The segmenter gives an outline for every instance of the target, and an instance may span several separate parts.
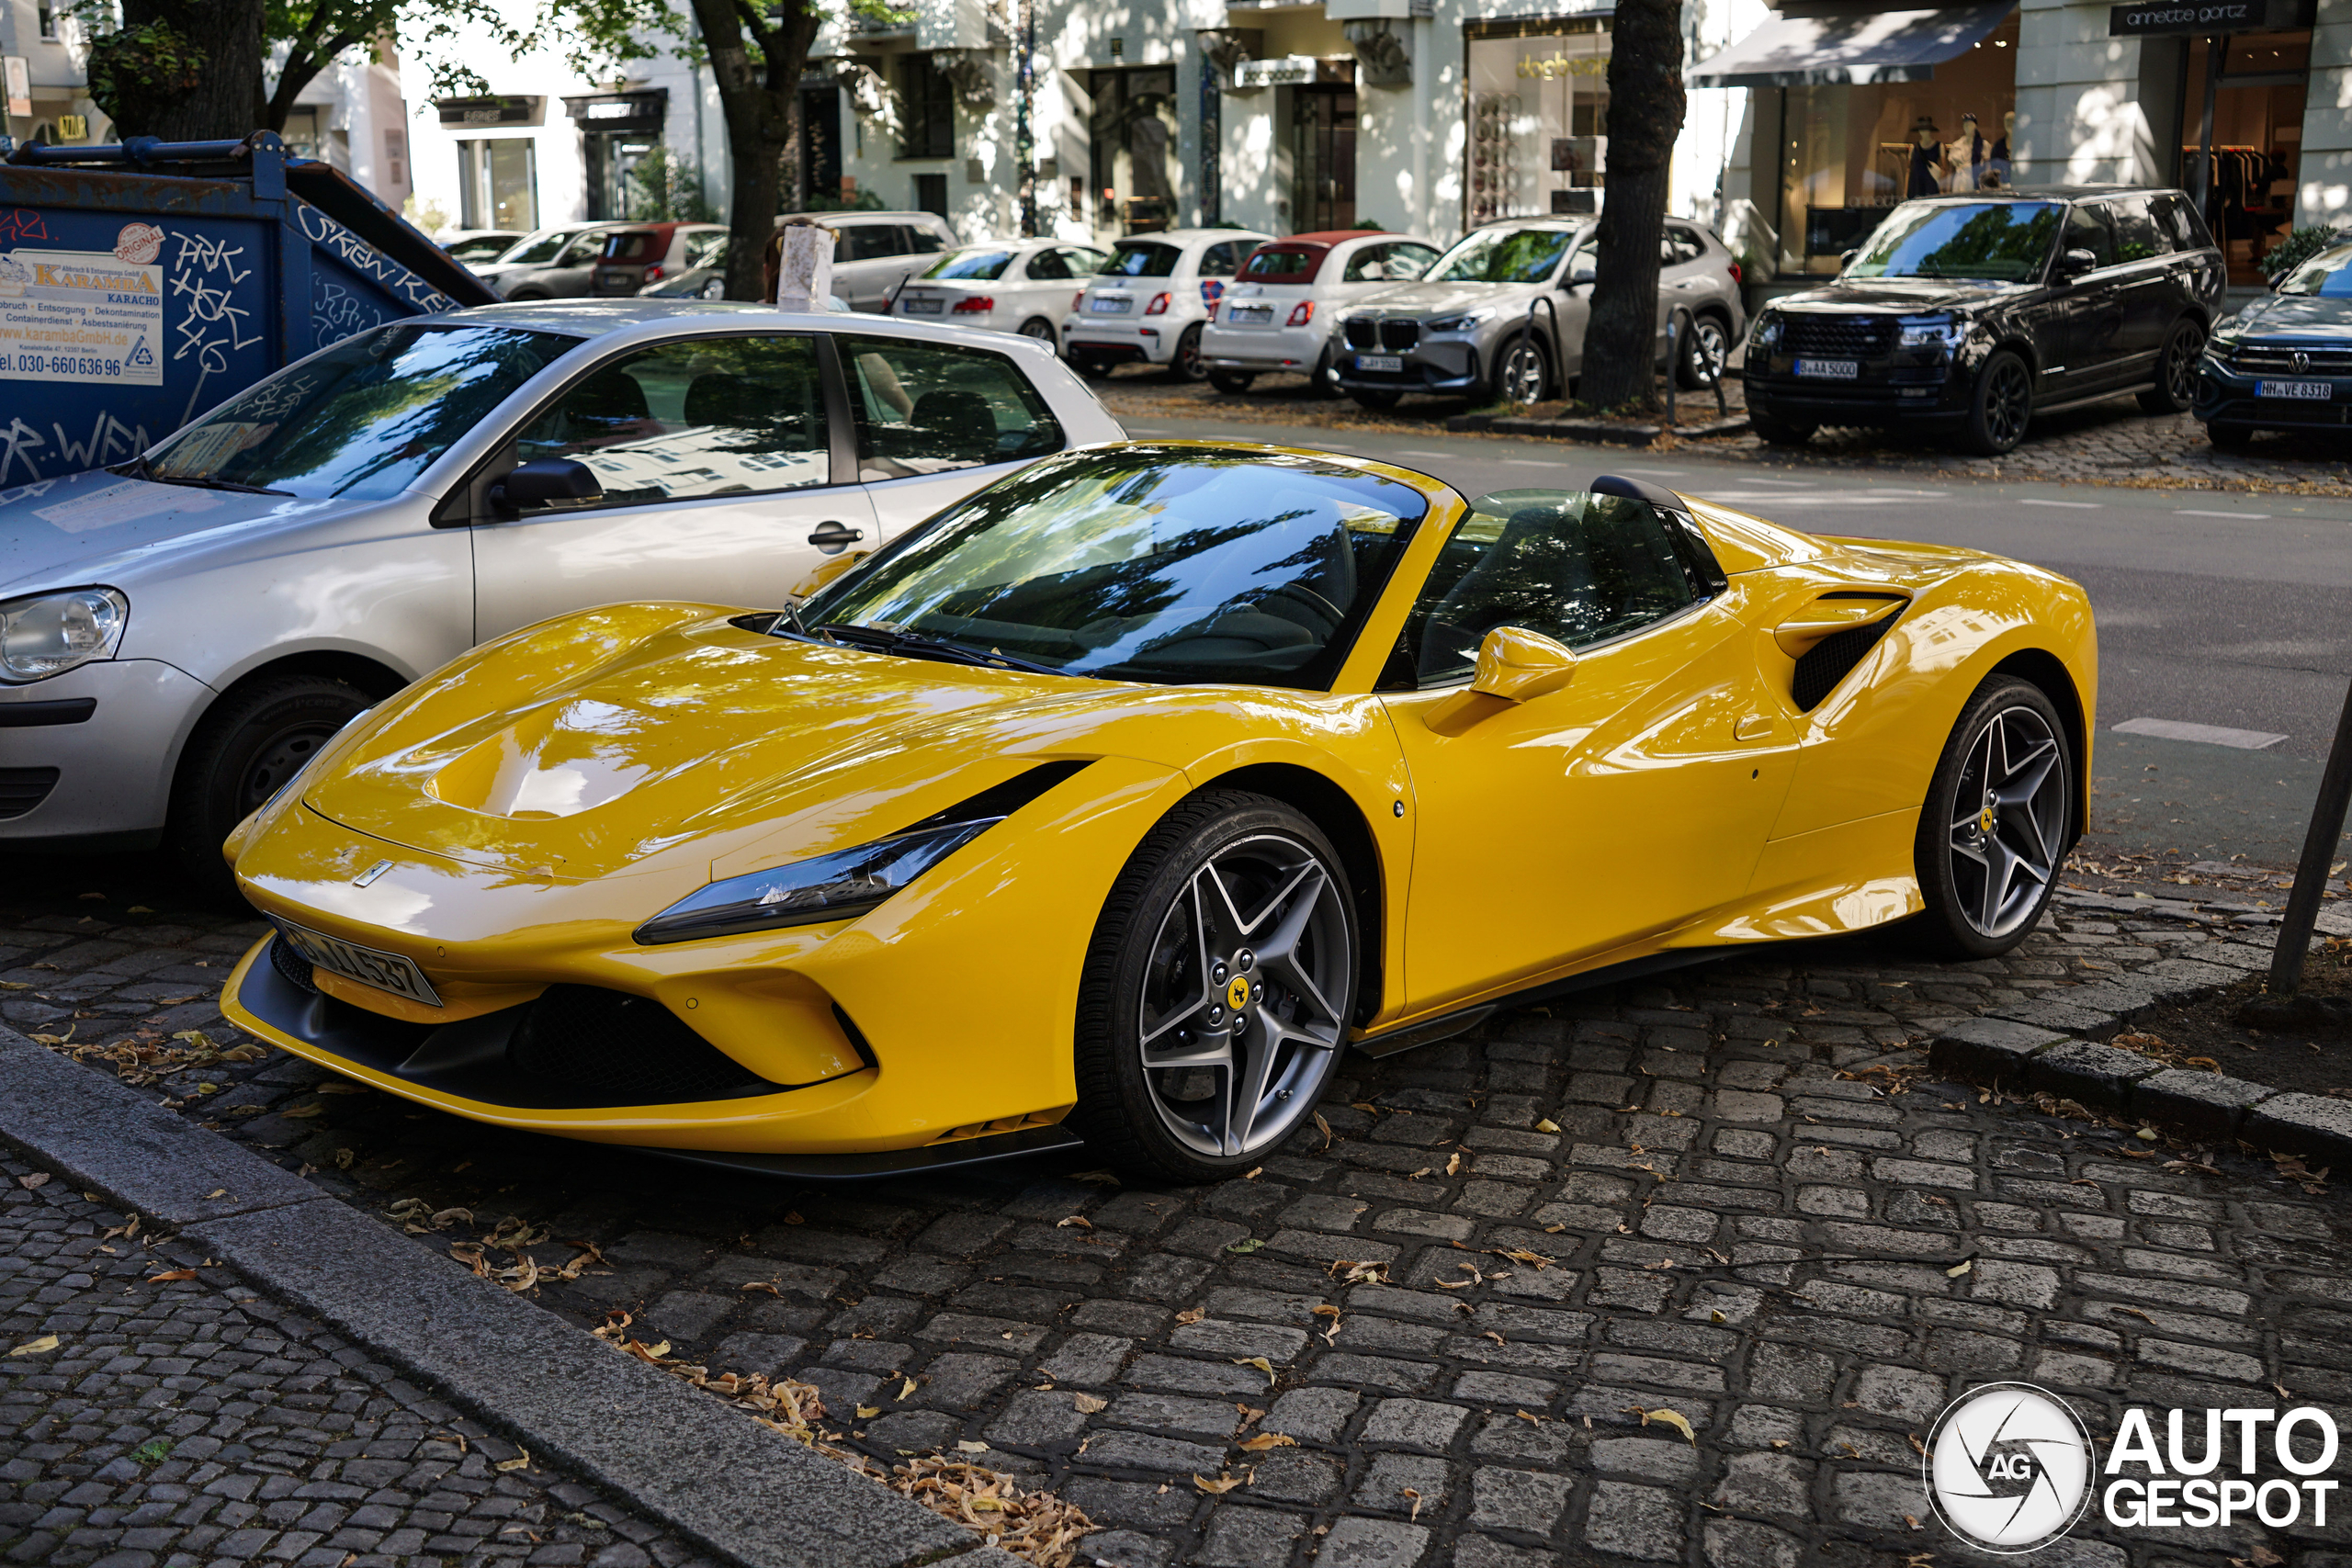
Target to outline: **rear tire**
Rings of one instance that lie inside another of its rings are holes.
[[[1335,353],[1328,343],[1308,376],[1308,394],[1311,398],[1322,400],[1337,397],[1340,391],[1335,378]]]
[[[1251,1168],[1308,1121],[1344,1046],[1357,981],[1355,908],[1339,855],[1313,822],[1284,803],[1239,791],[1209,789],[1182,801],[1151,830],[1120,874],[1102,911],[1081,972],[1074,1045],[1078,1100],[1069,1125],[1117,1166],[1185,1183],[1223,1179]]]
[[[183,754],[172,796],[166,845],[184,874],[209,893],[232,900],[236,896],[234,881],[221,856],[221,843],[241,820],[266,803],[346,724],[373,705],[374,699],[347,682],[316,676],[293,675],[264,680],[224,696],[203,718]]]
[[[1402,399],[1402,391],[1364,389],[1350,389],[1349,396],[1362,408],[1370,412],[1385,412],[1395,409]]]
[[[1931,780],[1915,845],[1915,866],[1927,908],[1909,924],[1920,946],[1933,956],[1962,961],[1996,957],[2013,949],[2035,928],[2048,904],[2067,851],[2075,786],[2070,737],[2054,705],[2041,689],[2021,680],[1997,673],[1980,684],[1952,731]]]
[[[2206,334],[2195,320],[2185,319],[2176,323],[2155,362],[2156,385],[2138,395],[2139,405],[2145,412],[2155,415],[2175,414],[2187,411],[2194,401],[2199,376],[2199,367]]]
[[[1050,321],[1044,318],[1032,318],[1023,323],[1017,334],[1038,341],[1057,351],[1059,346],[1056,330]]]
[[[1236,394],[1246,392],[1256,379],[1254,373],[1231,371],[1212,371],[1206,376],[1210,385],[1220,393]]]
[[[1996,457],[2007,454],[2019,444],[2030,421],[2032,409],[2031,378],[2023,360],[2013,350],[1996,350],[1982,367],[1972,391],[1962,443],[1965,450],[1976,456]]]
[[[1182,383],[1195,383],[1206,378],[1208,371],[1200,351],[1202,326],[1197,323],[1186,328],[1180,336],[1166,371],[1169,379]]]
[[[1814,424],[1784,420],[1751,404],[1747,410],[1751,430],[1767,445],[1784,446],[1801,446],[1808,444],[1816,428]]]

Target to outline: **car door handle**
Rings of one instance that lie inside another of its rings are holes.
[[[808,536],[808,542],[827,554],[838,554],[850,545],[863,541],[864,530],[849,527],[838,521],[827,521],[818,525]]]
[[[1734,739],[1738,741],[1747,741],[1760,739],[1770,733],[1773,727],[1773,720],[1770,715],[1751,715],[1740,718],[1735,725]]]

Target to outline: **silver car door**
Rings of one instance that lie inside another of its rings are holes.
[[[1012,470],[1069,445],[1044,399],[1010,355],[978,347],[912,338],[843,332],[834,337],[847,388],[856,444],[857,466],[881,538],[886,541]]]
[[[833,483],[831,434],[816,337],[807,333],[687,339],[640,350],[596,367],[539,410],[515,439],[512,456],[518,461],[567,458],[585,466],[603,486],[601,501],[579,509],[527,511],[477,523],[474,531],[476,637],[483,639],[558,614],[617,602],[681,599],[753,607],[781,605],[810,570],[847,550],[876,543],[871,506],[855,483]]]

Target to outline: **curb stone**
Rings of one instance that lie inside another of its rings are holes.
[[[247,1151],[161,1110],[135,1090],[0,1027],[0,1140],[131,1210],[173,1226],[254,1283],[416,1375],[521,1443],[732,1560],[757,1568],[912,1568],[951,1558],[959,1568],[1017,1568],[1020,1560],[925,1508],[791,1441],[741,1413],[635,1359],[584,1347],[578,1329]]]

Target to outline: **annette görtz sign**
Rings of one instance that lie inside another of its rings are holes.
[[[2152,3],[2116,6],[2111,8],[2109,36],[2199,35],[2204,36],[2280,29],[2310,25],[2310,6],[2301,0],[2187,0],[2183,3],[2157,0]]]

